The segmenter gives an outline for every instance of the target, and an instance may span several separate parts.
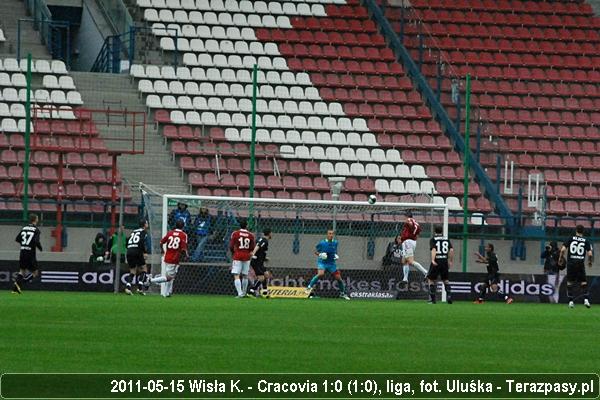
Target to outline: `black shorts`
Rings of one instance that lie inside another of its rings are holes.
[[[36,271],[38,270],[38,266],[37,262],[36,255],[29,252],[22,252],[20,253],[19,264],[19,268],[22,269],[28,270],[32,272]]]
[[[500,282],[500,278],[499,273],[490,273],[492,274],[487,274],[486,278],[486,282],[491,285],[497,284]]]
[[[254,260],[253,259],[250,265],[252,268],[256,276],[257,275],[258,276],[265,275],[265,274],[267,270],[264,264],[264,262],[254,262]]]
[[[127,263],[130,269],[135,268],[143,267],[147,264],[143,256],[143,254],[132,253],[128,253],[126,257]]]
[[[566,275],[567,282],[576,282],[580,283],[583,282],[587,282],[585,267],[586,266],[582,263],[578,264],[568,264],[567,267],[567,277]]]
[[[439,278],[444,281],[448,280],[449,276],[449,270],[448,263],[444,261],[438,261],[436,265],[431,264],[427,275],[427,278],[433,281],[437,280],[439,276]]]

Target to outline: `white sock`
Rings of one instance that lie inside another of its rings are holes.
[[[244,277],[242,280],[242,293],[245,294],[247,293],[248,284],[249,282],[247,277]]]
[[[419,269],[421,271],[425,270],[424,269],[424,268],[419,262],[415,261],[413,261],[412,265],[413,265]]]
[[[174,281],[172,280],[167,282],[166,281],[167,289],[167,294],[172,296],[173,290]]]
[[[152,283],[158,284],[162,283],[167,282],[167,278],[164,276],[156,276],[158,277],[151,278],[150,281]]]
[[[407,264],[403,266],[403,272],[404,276],[403,277],[403,281],[408,282],[409,270],[409,265]]]
[[[234,279],[234,283],[236,290],[238,294],[238,296],[242,296],[243,295],[242,288],[242,283],[240,279]]]

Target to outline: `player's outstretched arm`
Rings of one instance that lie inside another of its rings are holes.
[[[592,268],[593,262],[593,254],[592,250],[589,250],[587,254],[588,258],[588,267],[591,268]]]

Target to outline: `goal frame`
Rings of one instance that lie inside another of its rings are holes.
[[[335,206],[352,206],[379,207],[383,206],[403,210],[435,210],[443,212],[443,236],[448,239],[449,213],[449,209],[447,203],[419,203],[397,202],[378,202],[375,204],[371,204],[367,201],[360,202],[350,201],[328,200],[303,200],[287,199],[265,198],[232,197],[224,196],[210,196],[200,195],[178,194],[173,193],[161,194],[157,193],[155,189],[149,189],[157,195],[161,196],[162,208],[162,220],[161,233],[162,237],[168,232],[169,200],[175,200],[180,201],[185,200],[226,202],[233,203],[238,202],[251,205],[255,202],[277,204],[283,206],[286,204],[305,205],[312,205],[316,204],[328,206],[332,206],[335,211]],[[161,272],[164,276],[166,272],[166,263],[161,259]],[[442,284],[442,301],[446,301],[446,293]],[[164,284],[160,289],[163,296]],[[421,271],[426,275],[427,271]]]

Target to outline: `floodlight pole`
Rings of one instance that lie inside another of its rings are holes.
[[[23,170],[24,185],[23,192],[23,199],[22,203],[23,211],[22,218],[23,216],[23,222],[27,222],[28,218],[29,200],[29,183],[30,151],[31,118],[31,92],[32,70],[32,57],[31,53],[28,53],[27,60],[26,85],[26,104],[25,109],[26,115],[25,138],[25,156]]]
[[[253,72],[253,82],[252,105],[251,135],[250,154],[249,196],[252,200],[254,197],[254,189],[255,167],[255,158],[256,136],[257,93],[258,65],[254,63]],[[248,227],[251,231],[254,227],[254,205],[253,201],[250,201],[249,210],[249,216]]]
[[[468,209],[469,187],[469,167],[470,159],[469,161],[470,149],[470,101],[471,83],[470,74],[466,74],[466,89],[465,112],[465,140],[464,163],[464,179],[463,183],[464,187],[463,206],[463,229],[462,252],[462,272],[467,272],[467,254],[468,248],[467,244],[468,236]],[[460,114],[457,119],[460,120]]]
[[[119,219],[119,225],[117,237],[118,242],[117,251],[117,255],[115,264],[114,283],[114,293],[117,294],[119,293],[120,277],[120,268],[121,246],[122,236],[124,232],[119,227],[123,226],[124,204],[124,180],[121,183],[121,192],[119,208],[120,208]]]

